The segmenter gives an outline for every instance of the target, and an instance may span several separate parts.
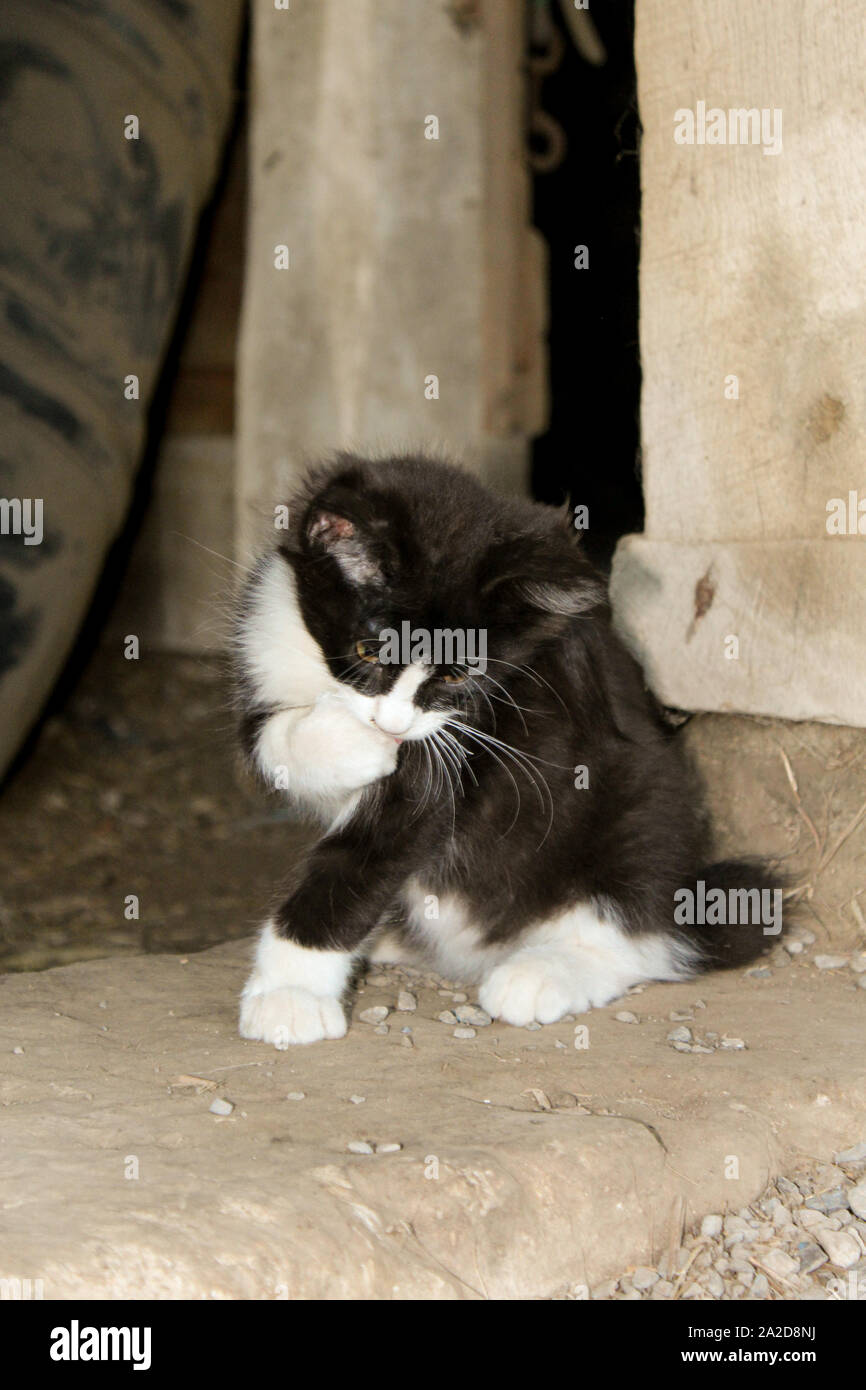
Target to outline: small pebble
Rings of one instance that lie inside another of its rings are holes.
[[[234,1109],[234,1104],[225,1099],[217,1097],[211,1103],[209,1108],[210,1112],[216,1115],[226,1116],[231,1114]]]
[[[390,1032],[389,1025],[383,1023],[378,1023],[373,1030],[375,1034],[382,1036],[386,1035]]]
[[[784,949],[791,955],[798,955],[804,952],[804,945],[802,941],[795,939],[783,942]]]
[[[799,1259],[799,1274],[808,1275],[827,1262],[827,1257],[824,1251],[812,1241],[806,1240],[798,1243],[796,1248]]]
[[[667,1041],[674,1043],[678,1042],[685,1043],[691,1042],[692,1037],[691,1030],[683,1025],[682,1025],[670,1031],[667,1035]]]
[[[866,1220],[866,1180],[860,1182],[848,1191],[847,1196],[847,1201],[852,1212],[859,1218]]]
[[[628,1024],[638,1024],[638,1017],[632,1012],[625,1010],[615,1013],[615,1020],[621,1023]]]
[[[361,1021],[371,1024],[381,1024],[388,1016],[389,1010],[386,1006],[373,1006],[361,1011],[359,1017]]]
[[[659,1300],[671,1298],[674,1292],[674,1284],[667,1280],[660,1279],[658,1283],[652,1288],[650,1296],[652,1300]]]
[[[347,1146],[349,1152],[366,1155],[374,1153],[374,1148],[368,1141],[350,1141]]]
[[[385,1142],[376,1144],[375,1149],[376,1154],[385,1154],[399,1152],[402,1148],[402,1144],[398,1142]]]
[[[839,1210],[847,1210],[849,1203],[845,1188],[837,1187],[808,1198],[805,1203],[805,1207],[827,1214]]]
[[[685,1022],[692,1021],[694,1016],[692,1011],[680,1011],[674,1010],[669,1013],[669,1020],[673,1022]]]
[[[417,999],[415,995],[408,991],[400,991],[398,996],[396,1008],[400,1012],[414,1012],[417,1008]]]
[[[789,1280],[791,1276],[799,1272],[799,1260],[795,1259],[784,1251],[774,1247],[763,1254],[761,1261],[773,1275],[784,1280]]]
[[[721,1216],[716,1214],[709,1214],[703,1218],[700,1228],[700,1232],[701,1236],[715,1239],[721,1234],[723,1226],[723,1221]]]
[[[848,956],[843,955],[823,954],[819,954],[814,957],[813,965],[820,970],[831,970],[840,969],[847,965],[849,960]]]
[[[445,1024],[452,1025],[457,1023],[458,1021],[456,1014],[450,1010],[441,1011],[437,1016],[437,1020]]]
[[[866,953],[858,953],[850,960],[850,969],[857,974],[863,974],[866,970]]]
[[[643,1291],[650,1289],[658,1282],[659,1278],[658,1272],[654,1269],[649,1267],[638,1267],[633,1272],[631,1276],[632,1286],[636,1289]]]
[[[692,1044],[676,1040],[671,1043],[672,1048],[681,1052],[691,1053],[692,1049]]]
[[[460,1023],[480,1027],[489,1026],[492,1022],[492,1018],[482,1007],[472,1004],[464,1003],[457,1006],[453,1011]]]
[[[15,1046],[12,1050],[14,1055],[24,1055],[24,1048],[20,1046]]]
[[[305,1093],[301,1091],[295,1091],[288,1093],[286,1099],[294,1101],[303,1101],[305,1098]]]
[[[751,1286],[751,1296],[757,1300],[763,1300],[769,1298],[770,1288],[767,1276],[761,1272],[755,1275],[754,1281]]]
[[[860,1244],[854,1235],[844,1231],[836,1231],[822,1227],[815,1231],[815,1238],[827,1253],[831,1262],[838,1267],[844,1269],[849,1269],[859,1262],[863,1253]]]
[[[477,1035],[476,1029],[466,1026],[459,1026],[454,1028],[452,1036],[459,1040],[467,1040],[475,1038]]]
[[[758,967],[747,970],[746,975],[756,979],[768,979],[772,977],[772,971],[765,967]]]
[[[354,1094],[349,1097],[350,1103],[357,1105],[365,1103],[366,1097],[358,1094]]]
[[[745,1049],[746,1045],[743,1039],[726,1035],[723,1035],[720,1041],[720,1048],[727,1050],[741,1050]]]
[[[615,1280],[607,1280],[594,1287],[591,1292],[592,1301],[597,1301],[611,1299],[616,1291],[619,1283]]]

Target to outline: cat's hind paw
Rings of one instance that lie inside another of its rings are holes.
[[[590,1006],[589,1001],[575,985],[566,961],[556,954],[537,951],[518,952],[492,970],[479,989],[479,1003],[489,1014],[512,1025],[525,1027],[530,1023],[548,1024],[555,1022],[570,1012],[582,1012]]]
[[[279,1050],[287,1050],[288,1046],[344,1037],[347,1030],[346,1018],[338,998],[317,996],[302,987],[286,986],[261,993],[243,994],[241,1002],[239,1031],[241,1036],[248,1039],[270,1043]]]

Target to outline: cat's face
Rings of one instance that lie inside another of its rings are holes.
[[[400,741],[425,739],[454,720],[473,724],[503,708],[513,672],[530,664],[537,647],[577,613],[598,602],[599,592],[575,553],[548,521],[538,535],[507,534],[507,504],[499,517],[480,507],[475,480],[449,469],[444,479],[437,476],[436,466],[424,460],[424,471],[407,466],[355,465],[333,476],[313,495],[300,520],[291,557],[303,618],[355,713]]]

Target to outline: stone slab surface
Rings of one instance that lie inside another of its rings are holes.
[[[0,1275],[44,1280],[45,1298],[546,1298],[574,1282],[592,1284],[632,1264],[648,1263],[679,1236],[682,1222],[754,1200],[772,1174],[803,1153],[826,1158],[861,1134],[866,1095],[861,1037],[866,996],[851,972],[821,972],[800,957],[762,979],[736,972],[679,985],[653,985],[622,1003],[584,1017],[590,1046],[575,1049],[574,1021],[534,1031],[493,1024],[463,1042],[437,1016],[453,1001],[418,976],[415,1013],[390,1013],[387,1034],[377,1034],[357,1014],[377,1003],[393,1008],[406,978],[379,974],[358,993],[350,1035],[341,1041],[281,1053],[237,1038],[235,1008],[249,952],[237,941],[190,957],[115,958],[0,978],[0,1202]],[[699,1055],[676,1052],[667,1040],[671,1012],[692,1010],[695,1029],[740,1037],[747,1048]],[[401,1144],[393,1153],[353,1154],[349,1143]],[[209,1112],[215,1097],[235,1107],[225,1118]],[[625,1006],[638,1024],[616,1021]]]

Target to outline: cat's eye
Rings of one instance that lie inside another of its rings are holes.
[[[375,641],[370,641],[358,640],[355,645],[355,650],[358,657],[362,660],[369,663],[374,663],[378,662],[379,656],[379,644]]]
[[[464,682],[468,675],[468,671],[464,668],[456,667],[452,666],[445,671],[442,677],[446,683],[457,684]]]

